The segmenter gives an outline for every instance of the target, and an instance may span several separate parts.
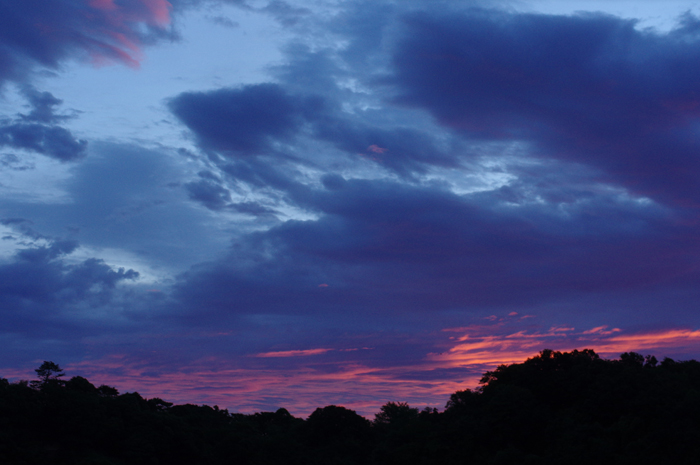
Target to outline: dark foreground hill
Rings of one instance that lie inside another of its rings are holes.
[[[37,370],[39,381],[11,383],[0,378],[0,464],[110,464],[117,465],[162,464],[239,464],[243,465],[348,464],[688,464],[700,464],[700,363],[693,361],[680,362],[626,353],[618,360],[603,360],[591,350],[563,353],[546,350],[523,363],[504,366],[485,374],[478,389],[453,393],[442,412],[433,409],[417,410],[402,402],[385,404],[372,422],[341,406],[319,408],[306,420],[291,416],[285,409],[248,415],[234,414],[216,407],[172,404],[157,398],[145,399],[136,393],[120,394],[109,386],[94,387],[86,378],[75,377],[63,382],[61,368],[47,361]]]

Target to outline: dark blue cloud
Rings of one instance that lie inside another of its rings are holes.
[[[52,313],[51,318],[60,318],[70,304],[103,304],[110,299],[117,283],[124,280],[134,280],[139,277],[139,273],[131,269],[120,268],[116,271],[98,258],[91,258],[78,263],[68,263],[64,257],[75,250],[78,244],[74,241],[56,240],[45,246],[36,246],[19,250],[11,261],[0,265],[0,306],[2,318],[7,323],[4,328],[16,330],[22,326],[18,321],[30,321],[37,317],[37,313],[43,314]]]
[[[680,27],[668,34],[636,30],[634,21],[593,14],[554,16],[475,10],[469,13],[446,16],[431,14],[410,15],[406,18],[403,36],[393,54],[394,83],[397,87],[396,103],[428,109],[442,124],[472,139],[527,141],[533,144],[533,154],[586,164],[604,171],[608,181],[661,201],[695,205],[700,199],[700,186],[694,173],[700,169],[697,139],[694,135],[700,109],[698,78],[700,74],[700,54],[697,35],[689,27],[697,20],[687,15]]]
[[[197,201],[201,203],[208,208],[212,210],[219,210],[225,207],[231,200],[230,191],[220,184],[216,178],[213,179],[200,173],[200,180],[190,182],[184,185],[189,194],[190,199]]]
[[[461,312],[467,314],[501,306],[527,306],[580,296],[674,287],[686,288],[699,277],[693,264],[700,253],[692,239],[692,230],[682,225],[673,225],[662,210],[636,205],[634,201],[589,192],[589,198],[551,208],[546,205],[507,207],[501,201],[499,191],[462,197],[443,190],[413,187],[385,181],[344,181],[336,176],[324,178],[329,191],[317,191],[306,199],[323,214],[317,221],[288,221],[265,232],[256,233],[237,243],[228,258],[198,266],[182,277],[176,295],[184,308],[192,309],[199,322],[256,313],[325,315],[329,322],[352,314],[384,314],[396,316],[417,313]]]
[[[331,143],[340,149],[350,154],[363,156],[374,161],[383,167],[405,176],[425,172],[428,166],[438,166],[457,167],[457,162],[455,158],[437,146],[435,139],[426,133],[417,129],[404,127],[392,128],[378,128],[364,122],[336,116],[330,116],[317,121],[315,136]]]
[[[230,153],[246,155],[255,155],[271,150],[271,144],[276,141],[289,141],[303,121],[304,108],[302,102],[287,94],[280,86],[273,84],[259,84],[236,89],[224,89],[203,93],[183,93],[170,102],[170,110],[194,132],[203,147]]]
[[[438,135],[385,109],[364,108],[367,104],[363,99],[366,91],[357,91],[345,88],[340,84],[345,81],[352,82],[359,87],[366,86],[373,91],[380,86],[370,67],[376,64],[376,50],[371,49],[381,47],[382,28],[389,22],[385,15],[392,9],[382,5],[371,18],[364,17],[364,25],[372,31],[368,31],[363,27],[351,27],[346,24],[337,25],[340,30],[344,30],[349,40],[348,50],[339,53],[329,49],[311,50],[308,46],[294,43],[285,50],[289,62],[274,69],[275,76],[288,88],[303,95],[321,95],[323,104],[305,112],[313,138],[330,144],[351,156],[361,155],[377,162],[380,166],[405,176],[424,172],[428,166],[456,166],[455,156],[452,150],[442,147]],[[351,18],[350,23],[361,22],[358,18]],[[348,111],[347,105],[357,110]]]
[[[86,352],[96,352],[96,346],[89,340],[106,334],[114,336],[128,332],[129,321],[118,317],[126,308],[134,312],[143,302],[153,306],[147,295],[138,297],[117,286],[121,283],[138,281],[140,274],[133,269],[115,268],[96,257],[81,260],[77,260],[69,256],[79,244],[72,240],[45,240],[45,245],[28,245],[0,263],[0,335],[5,345],[2,361],[5,366],[24,365],[30,360],[57,356],[81,358]]]
[[[307,8],[296,7],[284,1],[278,0],[272,0],[264,7],[259,10],[271,15],[284,26],[293,26],[299,23],[304,17],[309,15],[312,11]]]
[[[60,105],[64,102],[49,92],[43,91],[39,91],[32,86],[25,86],[22,90],[23,94],[27,99],[32,108],[29,114],[24,114],[20,115],[21,119],[28,122],[47,124],[56,123],[70,117],[55,114],[54,108]]]
[[[70,161],[84,157],[88,141],[75,139],[72,133],[63,127],[29,123],[15,123],[0,127],[0,146],[6,146],[18,149],[28,150],[63,161]]]
[[[28,114],[18,114],[14,120],[0,121],[0,145],[17,149],[28,150],[63,161],[72,161],[83,157],[86,153],[87,141],[76,139],[70,131],[57,124],[70,117],[54,113],[54,108],[63,102],[48,92],[41,92],[30,86],[25,86],[21,91],[30,104],[31,110]]]
[[[32,221],[25,218],[17,217],[8,217],[0,220],[0,224],[8,226],[21,233],[22,236],[35,240],[38,239],[45,239],[50,240],[51,238],[40,233],[34,230]]]
[[[275,215],[280,212],[260,204],[256,202],[239,202],[237,203],[233,203],[229,205],[230,208],[237,212],[254,216],[259,217],[269,217]]]
[[[212,150],[229,157],[268,155],[290,158],[284,146],[295,144],[304,136],[330,144],[353,157],[364,156],[397,173],[408,176],[413,172],[424,172],[427,165],[456,166],[454,159],[437,145],[435,138],[418,129],[406,127],[376,127],[362,117],[352,117],[342,110],[340,102],[313,93],[293,94],[278,84],[260,84],[234,89],[226,88],[208,92],[188,93],[181,94],[170,102],[170,109],[195,135],[200,146],[207,150]],[[322,70],[317,69],[309,72],[309,76]],[[234,169],[229,166],[222,168],[227,171]]]
[[[45,263],[58,257],[65,254],[69,254],[75,250],[78,246],[77,242],[70,240],[61,240],[53,242],[50,246],[37,247],[28,249],[22,249],[15,255],[23,261],[31,263]]]

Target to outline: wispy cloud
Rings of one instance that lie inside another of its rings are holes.
[[[141,50],[144,44],[151,42],[158,36],[167,35],[166,28],[170,25],[172,4],[165,0],[133,0],[118,2],[111,0],[77,0],[69,2],[46,2],[42,0],[25,0],[21,2],[2,2],[0,8],[0,41],[3,45],[3,68],[0,72],[0,79],[22,79],[30,69],[37,65],[56,69],[66,59],[88,59],[97,65],[114,62],[118,62],[137,68],[142,57]]]
[[[258,358],[289,357],[299,357],[323,354],[330,351],[335,349],[317,348],[319,349],[298,350],[278,351],[266,352],[253,355]]]

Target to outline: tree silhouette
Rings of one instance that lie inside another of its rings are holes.
[[[307,421],[308,426],[315,436],[325,442],[333,439],[344,438],[361,439],[368,435],[370,430],[370,422],[366,419],[359,415],[353,410],[340,406],[331,405],[321,408],[317,408],[309,417]]]
[[[419,412],[418,408],[411,408],[407,402],[389,402],[381,407],[381,411],[375,415],[374,425],[395,425],[407,424],[418,418]]]
[[[64,376],[65,374],[58,364],[51,361],[44,361],[39,368],[34,370],[39,378],[39,381],[32,381],[31,386],[35,388],[39,388],[47,386],[50,384],[58,384],[62,381],[59,378]]]

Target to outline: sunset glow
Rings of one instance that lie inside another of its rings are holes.
[[[357,362],[339,362],[332,358],[314,358],[328,354],[335,349],[293,350],[255,354],[256,358],[306,358],[314,356],[312,365],[300,360],[284,368],[262,367],[234,368],[230,361],[222,359],[204,359],[170,374],[146,360],[137,361],[126,355],[79,363],[68,367],[69,372],[89,374],[92,382],[117,386],[122,391],[137,391],[145,397],[160,397],[183,403],[191,402],[213,405],[237,405],[237,411],[248,413],[264,410],[271,411],[283,406],[295,415],[305,417],[318,407],[318,398],[328,399],[328,403],[347,406],[370,418],[386,402],[399,397],[420,408],[427,406],[442,409],[452,393],[459,390],[476,388],[482,375],[502,364],[520,363],[546,348],[562,351],[592,349],[606,358],[618,358],[621,353],[634,351],[663,357],[667,348],[682,348],[692,354],[700,350],[700,331],[677,329],[646,333],[622,334],[599,327],[584,331],[550,331],[529,334],[525,332],[511,333],[503,332],[497,327],[481,327],[446,329],[447,334],[455,332],[463,334],[453,340],[457,343],[445,352],[427,354],[413,365],[391,366],[371,366]],[[434,379],[431,374],[452,369],[450,376],[443,374]],[[18,378],[31,377],[31,373],[8,373]],[[486,335],[494,332],[503,334]]]

